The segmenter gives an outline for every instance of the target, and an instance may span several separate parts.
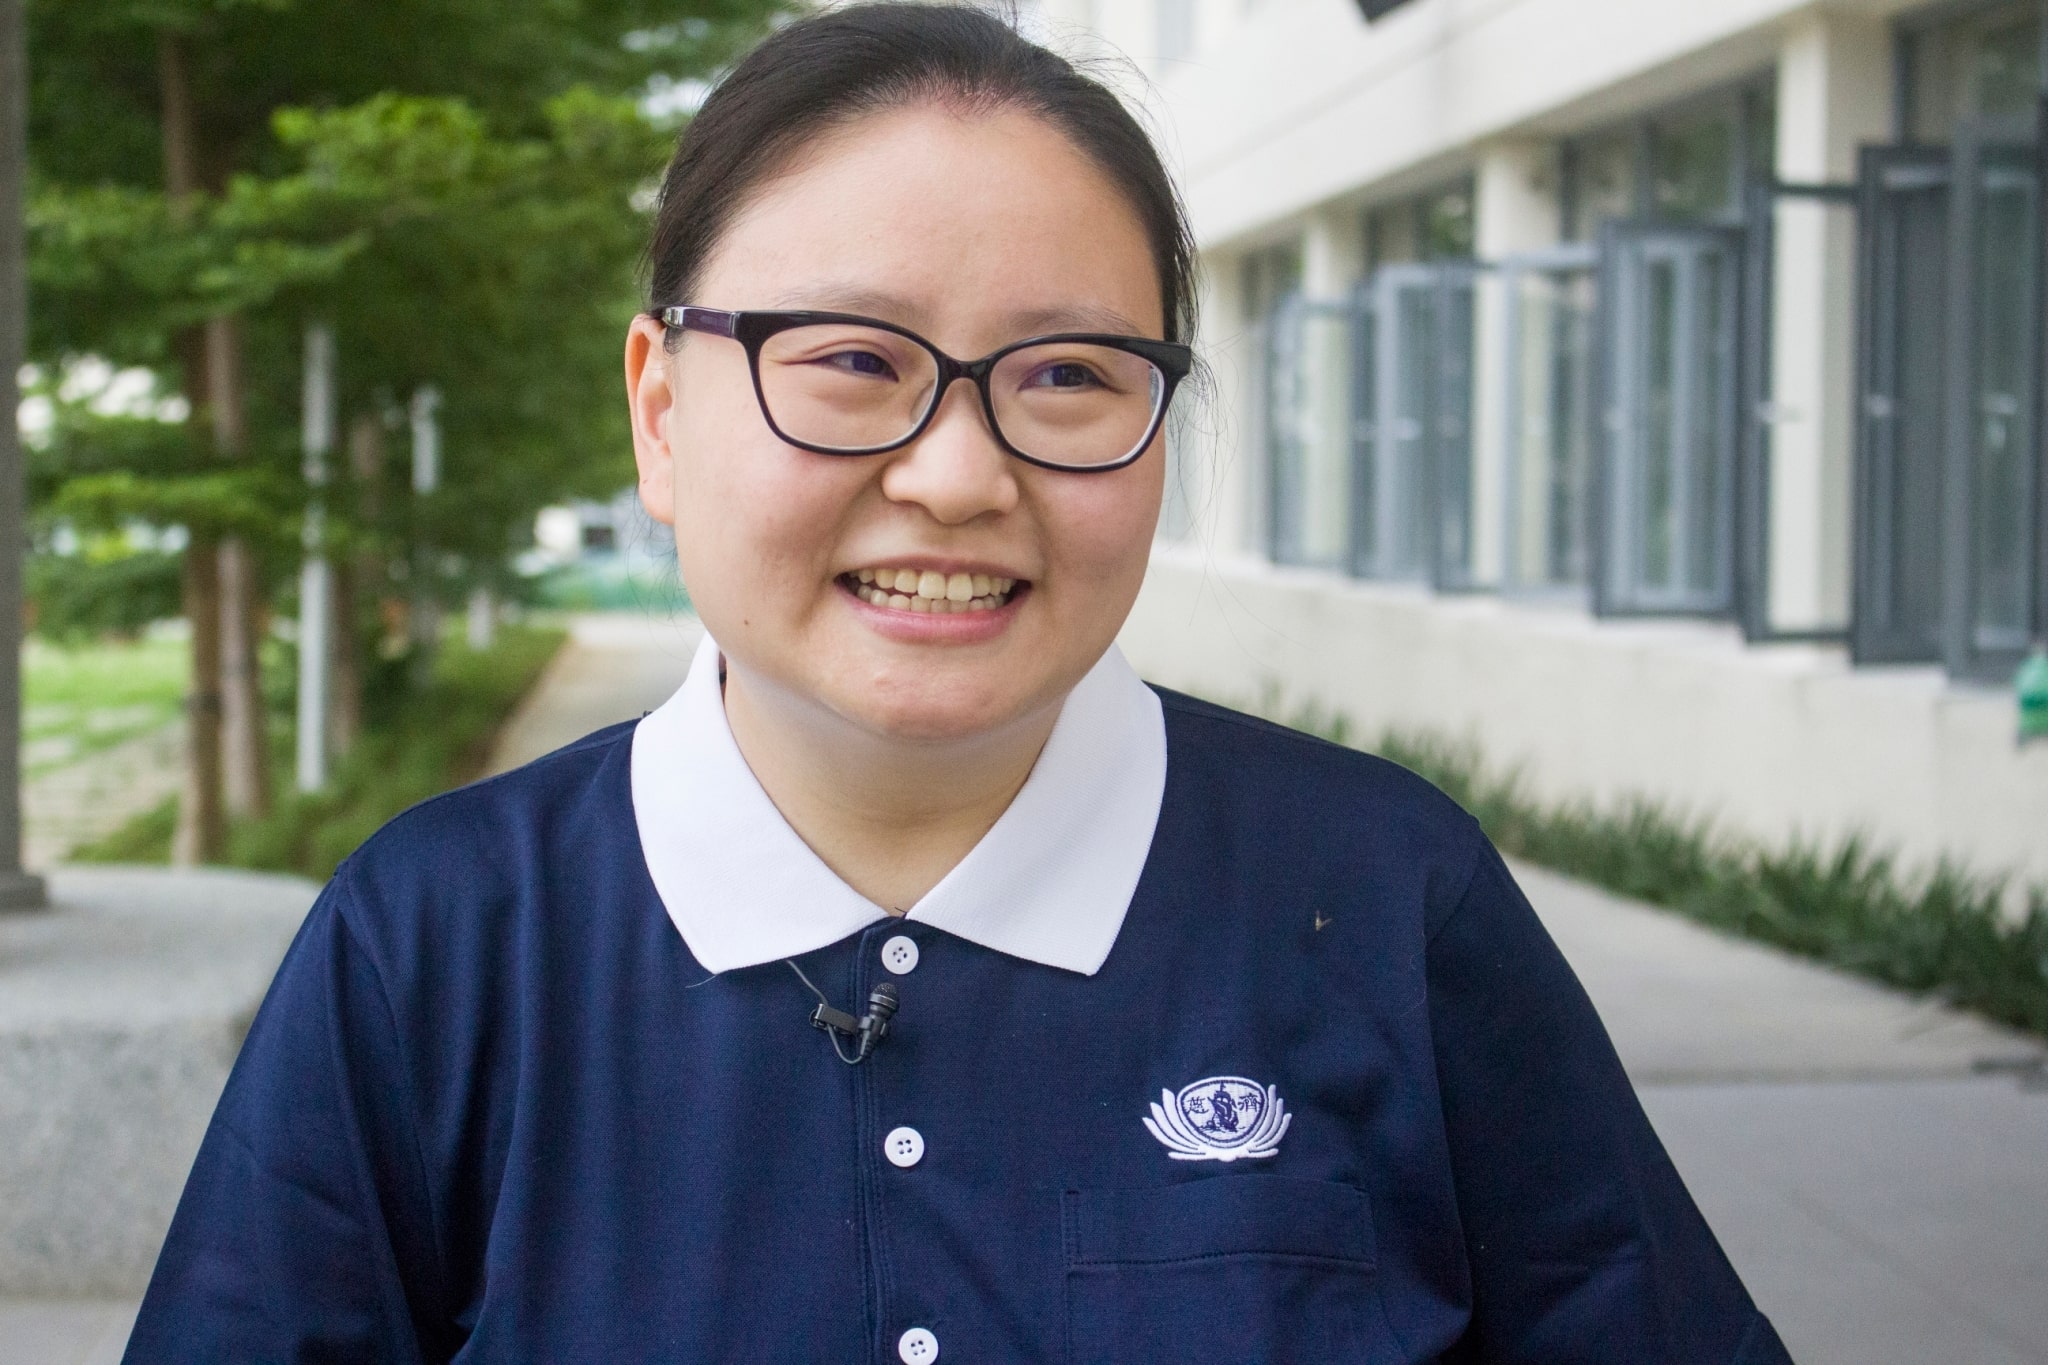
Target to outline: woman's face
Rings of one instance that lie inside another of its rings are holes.
[[[643,503],[675,532],[681,574],[695,607],[745,684],[819,707],[880,738],[939,742],[989,734],[1055,706],[1110,645],[1140,588],[1164,486],[1163,436],[1132,465],[1104,474],[1041,469],[1008,455],[989,432],[973,383],[956,381],[919,439],[886,455],[825,457],[781,442],[762,419],[742,345],[726,338],[690,332],[677,355],[664,358],[658,326],[643,318],[629,341],[627,357]],[[821,138],[748,202],[708,258],[691,303],[721,309],[817,309],[873,316],[912,329],[952,356],[972,360],[1029,335],[1076,330],[1162,337],[1164,323],[1156,264],[1133,208],[1083,154],[1043,121],[1022,112],[965,113],[923,104],[864,117]],[[894,606],[876,590],[885,575],[977,599],[939,612]]]

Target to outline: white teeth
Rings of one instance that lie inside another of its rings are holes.
[[[951,614],[986,611],[1001,607],[1018,580],[987,575],[883,568],[854,570],[845,575],[854,594],[870,605],[925,614]]]

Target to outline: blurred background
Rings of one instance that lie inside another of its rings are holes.
[[[1146,677],[1388,755],[1426,774],[1481,816],[1592,993],[1664,1139],[1753,1291],[1802,1362],[2048,1362],[2048,407],[2048,0],[1026,0],[1018,24],[1098,71],[1144,112],[1183,182],[1200,251],[1206,381],[1175,411],[1161,539],[1123,646]],[[20,587],[25,631],[0,652],[0,903],[0,1075],[0,1362],[115,1359],[196,1142],[254,1004],[320,880],[399,808],[656,705],[681,679],[695,630],[664,539],[635,503],[618,361],[660,167],[711,80],[790,7],[760,0],[0,0],[0,409],[0,598]]]

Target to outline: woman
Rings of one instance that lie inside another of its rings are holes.
[[[1164,413],[1189,366],[1190,252],[1176,196],[1142,132],[1105,90],[973,9],[887,4],[836,10],[781,29],[725,80],[689,129],[667,177],[652,254],[652,312],[633,323],[625,357],[642,499],[675,532],[682,573],[709,633],[679,694],[654,714],[402,815],[344,865],[312,913],[251,1032],[191,1178],[133,1339],[131,1360],[1001,1361],[1774,1362],[1785,1360],[1662,1153],[1583,994],[1471,819],[1393,766],[1141,684],[1112,645],[1141,581],[1162,493]]]

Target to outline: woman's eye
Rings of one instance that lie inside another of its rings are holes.
[[[1040,367],[1028,380],[1026,387],[1054,389],[1077,389],[1101,386],[1100,379],[1091,367],[1079,362],[1059,362]]]
[[[870,351],[850,350],[824,356],[817,362],[855,375],[893,379],[897,373],[886,358]]]

